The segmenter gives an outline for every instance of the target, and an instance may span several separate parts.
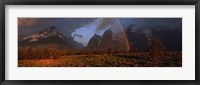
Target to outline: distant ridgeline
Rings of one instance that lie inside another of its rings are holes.
[[[166,51],[182,51],[182,33],[181,29],[172,29],[152,28],[144,29],[141,31],[135,31],[133,30],[133,26],[130,27],[125,30],[125,35],[123,35],[123,31],[117,34],[113,34],[112,30],[109,29],[105,31],[103,35],[102,36],[95,34],[89,41],[87,45],[88,46],[84,46],[80,43],[73,40],[73,38],[66,38],[57,30],[55,26],[52,26],[38,33],[29,36],[25,36],[19,35],[18,39],[18,43],[19,49],[27,48],[36,49],[58,49],[63,50],[61,49],[70,50],[80,50],[97,51],[105,51],[110,50],[114,52],[121,51],[130,52],[128,51],[137,52],[144,52],[148,51],[150,42],[151,43],[151,38],[158,38],[164,46]],[[150,31],[150,35],[146,34]]]
[[[127,36],[129,41],[130,47],[134,49],[131,50],[134,50],[136,52],[143,52],[148,51],[149,47],[150,44],[152,39],[155,38],[161,39],[160,40],[163,45],[164,45],[165,49],[165,51],[182,51],[182,28],[173,29],[165,28],[160,26],[149,28],[145,28],[135,31],[134,27],[136,26],[134,25],[127,28],[126,33]]]

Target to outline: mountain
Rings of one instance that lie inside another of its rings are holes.
[[[134,49],[130,49],[136,52],[143,52],[147,51],[147,50],[149,46],[149,42],[150,42],[148,39],[145,34],[136,32],[134,31],[131,30],[133,29],[128,29],[126,32],[129,42],[131,48],[132,48]]]
[[[29,36],[25,36],[27,37],[19,35],[18,40],[18,46],[21,47],[36,47],[51,48],[68,49],[78,49],[76,45],[75,47],[76,43],[79,47],[80,45],[80,44],[74,41],[68,42],[70,41],[66,39],[65,36],[60,33],[55,26],[52,26],[39,32]],[[73,42],[73,46],[72,44]]]
[[[106,30],[102,36],[96,34],[90,39],[88,44],[86,48],[88,50],[92,50],[105,51],[109,49],[113,50],[111,51],[120,50],[124,50],[128,51],[128,48],[125,46],[127,46],[125,42],[123,41],[125,40],[121,40],[114,38],[112,31],[109,29],[110,30]],[[122,41],[124,42],[121,42]]]
[[[165,50],[174,51],[182,51],[182,30],[178,29],[163,29],[155,30],[157,29],[152,29],[153,31],[152,36],[159,38],[165,47]]]
[[[89,42],[87,48],[87,49],[96,50],[100,48],[101,40],[101,36],[96,34],[89,40]]]
[[[137,52],[144,52],[148,50],[149,46],[149,44],[152,38],[154,37],[159,38],[165,47],[165,50],[168,51],[181,51],[182,49],[182,29],[180,28],[169,28],[160,26],[148,27],[140,27],[136,25],[131,25],[131,26],[127,28],[126,33],[128,37],[129,42],[132,49],[133,50]]]

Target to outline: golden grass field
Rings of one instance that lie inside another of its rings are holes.
[[[98,54],[94,55],[76,55],[62,56],[58,58],[54,59],[48,59],[30,60],[19,60],[18,62],[18,66],[21,67],[158,67],[181,67],[182,65],[182,59],[179,55],[178,58],[173,56],[169,57],[170,56],[166,57],[159,61],[153,61],[153,59],[152,58],[147,56],[144,53],[143,55],[139,54],[138,55],[134,54],[129,55],[131,54],[124,55],[126,54],[120,55],[116,55],[102,54]]]

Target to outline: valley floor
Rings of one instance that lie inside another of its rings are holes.
[[[31,60],[19,60],[18,63],[18,67],[181,67],[182,65],[182,57],[180,56],[168,55],[170,56],[165,56],[161,59],[156,61],[151,57],[150,57],[145,54],[117,54],[113,55],[105,54],[92,54],[90,55],[73,55],[63,56],[59,58],[55,59],[49,59]]]

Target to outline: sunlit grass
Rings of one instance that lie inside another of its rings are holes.
[[[74,55],[62,56],[56,59],[48,59],[30,60],[19,60],[18,62],[18,66],[21,67],[157,67],[155,66],[164,67],[181,67],[182,65],[182,60],[181,56],[174,56],[172,55],[166,56],[160,61],[153,61],[152,57],[149,57],[148,54],[144,53],[138,53],[136,54],[122,54],[124,55],[118,54],[113,55],[105,54],[99,54],[93,55],[95,54],[89,55]],[[164,60],[165,59],[167,60]]]

